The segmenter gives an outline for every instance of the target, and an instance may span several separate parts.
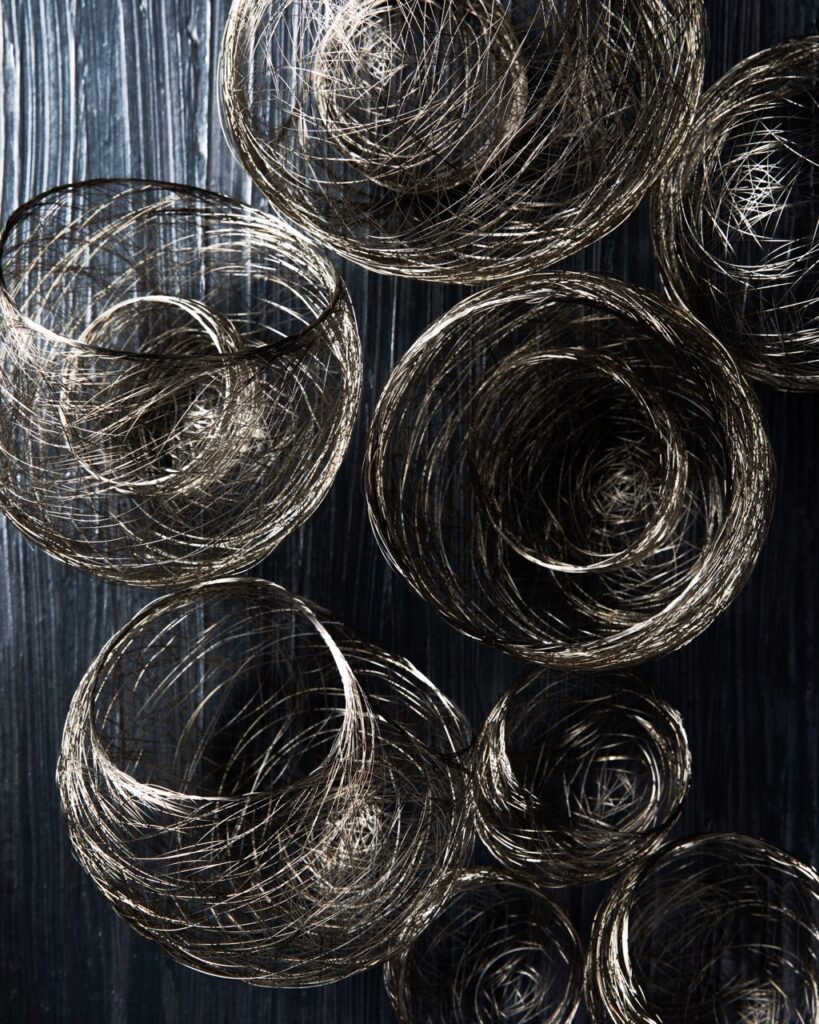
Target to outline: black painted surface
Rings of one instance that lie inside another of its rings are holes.
[[[102,642],[151,596],[99,583],[49,559],[0,521],[0,1022],[84,1024],[257,1024],[377,1024],[390,1019],[377,971],[323,990],[272,992],[208,978],[178,966],[118,921],[73,860],[60,821],[54,773],[63,720],[73,689]],[[647,673],[684,715],[694,757],[694,784],[677,833],[716,829],[745,831],[785,847],[807,861],[819,865],[819,689],[816,668],[819,550],[819,398],[761,391],[778,460],[778,493],[770,539],[750,584],[728,612],[691,646],[647,667]],[[96,176],[133,175],[184,181],[251,199],[250,185],[224,143],[216,114],[215,59],[229,0],[0,0],[0,212],[4,218],[27,197],[56,183]],[[410,657],[465,709],[476,725],[521,666],[455,634],[436,619],[387,568],[369,532],[359,480],[363,440],[376,396],[393,363],[425,326],[459,297],[459,290],[378,277],[346,264],[344,271],[358,313],[366,366],[365,398],[354,441],[331,495],[313,519],[255,571],[336,610],[363,634]],[[709,82],[746,54],[786,37],[819,30],[819,0],[710,0]],[[571,265],[614,273],[641,284],[656,284],[644,208],[626,226],[573,260]],[[585,933],[601,889],[559,894]]]

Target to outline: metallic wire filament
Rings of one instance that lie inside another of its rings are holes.
[[[756,839],[732,834],[708,834],[669,845],[621,878],[596,916],[586,968],[586,998],[594,1024],[712,1024],[716,1022],[754,1024],[813,1024],[819,1017],[819,876],[809,867]]]
[[[703,70],[704,14],[699,0],[513,0],[329,0],[234,0],[224,35],[220,67],[223,122],[237,156],[273,205],[311,236],[369,269],[439,281],[482,282],[544,267],[598,239],[625,220],[683,145],[699,95]]]
[[[704,322],[734,353],[747,373],[780,389],[814,389],[819,387],[819,245],[816,228],[819,215],[819,36],[789,41],[749,57],[731,70],[704,94],[691,140],[657,187],[654,204],[654,245],[669,292]]]
[[[424,927],[428,916],[446,899],[473,846],[469,794],[461,753],[472,739],[462,716],[410,663],[356,640],[344,627],[274,584],[236,578],[201,585],[148,605],[104,647],[79,686],[66,721],[58,777],[65,819],[75,854],[100,891],[132,926],[184,964],[207,973],[267,985],[314,985],[335,981],[395,955]]]
[[[10,217],[0,245],[0,508],[27,536],[57,558],[114,582],[161,587],[192,582],[255,564],[312,514],[331,484],[349,442],[361,388],[361,350],[347,293],[332,265],[278,221],[231,199],[178,185],[112,180],[65,186],[36,197]]]
[[[680,715],[636,677],[627,674],[553,677],[537,669],[501,698],[489,714],[479,736],[474,753],[474,795],[478,833],[490,852],[507,867],[517,869],[543,884],[559,886],[583,883],[616,875],[657,848],[678,817],[690,781],[690,757]]]
[[[467,298],[429,328],[394,369],[374,414],[364,471],[371,522],[380,546],[397,571],[456,629],[525,659],[551,666],[600,668],[635,663],[676,648],[694,638],[730,603],[751,571],[763,542],[770,511],[773,469],[771,451],[753,393],[720,343],[687,313],[653,295],[617,281],[584,274],[545,274],[523,283],[508,282]]]
[[[563,910],[524,876],[498,869],[478,868],[462,872],[453,895],[412,946],[386,965],[384,973],[387,992],[400,1024],[568,1024],[574,1018],[581,996],[583,955],[578,936]]]

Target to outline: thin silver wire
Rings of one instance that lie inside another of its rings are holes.
[[[371,270],[439,281],[482,282],[543,268],[610,232],[634,210],[657,177],[678,155],[691,125],[702,82],[705,32],[702,0],[397,0],[234,0],[224,33],[220,65],[221,110],[226,133],[239,159],[274,207],[318,241]]]
[[[660,846],[679,815],[690,781],[690,754],[680,714],[653,692],[643,680],[630,674],[554,676],[540,669],[528,673],[493,706],[478,736],[472,760],[476,827],[481,840],[497,860],[547,886],[582,884],[616,875]]]
[[[153,602],[126,625],[103,649],[80,684],[66,720],[58,773],[65,822],[76,857],[118,914],[180,962],[203,972],[262,985],[309,986],[336,981],[397,954],[448,896],[473,844],[470,793],[462,755],[472,735],[461,713],[408,662],[364,643],[323,612],[271,583],[243,578],[206,583]]]
[[[819,1018],[819,877],[814,870],[782,851],[750,837],[733,834],[707,834],[674,842],[631,870],[617,882],[595,918],[587,960],[585,986],[586,1000],[594,1024],[708,1024],[734,1022],[751,1024],[814,1024]]]
[[[507,282],[465,299],[431,326],[397,364],[380,398],[371,427],[363,472],[371,522],[380,548],[395,568],[455,629],[527,660],[563,668],[609,668],[642,661],[680,646],[699,634],[734,598],[753,568],[767,530],[774,482],[771,449],[753,392],[720,342],[688,314],[656,296],[612,279],[568,272],[534,276],[526,283]]]
[[[362,373],[359,339],[347,293],[333,265],[279,221],[231,199],[175,184],[112,180],[59,187],[33,199],[10,217],[0,245],[0,505],[24,534],[55,557],[113,582],[160,587],[184,584],[254,565],[313,513],[329,488],[348,445],[358,407]]]
[[[669,294],[694,312],[733,352],[748,374],[775,387],[798,390],[819,388],[819,244],[816,227],[819,216],[819,35],[785,42],[746,58],[710,88],[703,97],[688,145],[657,186],[653,207],[654,247]]]

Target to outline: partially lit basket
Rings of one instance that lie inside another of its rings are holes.
[[[583,956],[578,935],[564,911],[524,875],[493,868],[473,868],[462,873],[449,900],[414,943],[385,967],[385,985],[399,1024],[571,1024],[580,1003]]]
[[[679,714],[636,676],[622,673],[554,675],[539,669],[529,673],[497,702],[484,723],[473,754],[477,833],[499,861],[545,884],[555,886],[585,883],[616,875],[657,848],[679,816],[690,780],[690,758],[686,735]]]
[[[460,755],[471,739],[464,718],[410,663],[366,645],[310,605],[268,582],[237,579],[205,584],[151,604],[123,628],[102,651],[79,686],[66,722],[58,775],[66,823],[76,855],[94,882],[123,918],[181,962],[202,971],[264,985],[314,985],[338,980],[397,954],[447,897],[472,845],[469,792]]]
[[[733,834],[707,834],[673,843],[620,879],[599,911],[594,924],[587,963],[586,998],[594,1024],[711,1024],[715,1022],[752,1022],[756,1024],[811,1024],[819,1018],[819,878],[815,871],[784,852],[752,838]]]
[[[602,668],[638,662],[679,647],[700,633],[734,598],[752,569],[762,545],[770,513],[773,478],[771,449],[753,392],[717,339],[685,312],[654,295],[612,279],[575,273],[534,276],[524,283],[509,282],[466,298],[431,326],[397,364],[382,393],[372,423],[364,470],[371,522],[382,550],[396,569],[455,629],[528,660],[552,666]]]
[[[685,141],[701,86],[705,30],[701,0],[541,0],[329,0],[234,0],[224,34],[220,71],[223,119],[237,156],[273,205],[312,237],[370,269],[439,281],[479,282],[532,272],[581,249],[625,220]]]
[[[704,94],[690,141],[657,187],[653,212],[654,246],[669,292],[698,316],[732,350],[747,373],[776,387],[798,390],[819,388],[819,243],[816,230],[819,217],[819,35],[785,42],[744,59]]]
[[[3,233],[0,266],[0,508],[31,539],[59,559],[115,582],[154,586],[184,584],[250,566],[260,560],[314,511],[330,486],[348,444],[359,400],[362,373],[358,337],[347,293],[331,263],[276,220],[234,200],[182,186],[133,181],[101,181],[58,188],[37,197],[13,214]]]

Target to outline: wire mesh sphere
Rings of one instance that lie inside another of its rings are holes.
[[[273,584],[239,578],[201,585],[149,604],[104,647],[79,686],[65,726],[58,776],[65,819],[75,855],[119,915],[183,964],[208,973],[264,985],[308,986],[338,980],[395,955],[448,895],[471,850],[473,838],[468,784],[460,753],[472,739],[461,713],[408,662],[366,645],[311,606]]]
[[[813,1024],[819,1017],[819,878],[814,870],[777,849],[749,837],[732,834],[710,834],[674,842],[619,880],[595,918],[586,969],[586,999],[594,1024]]]
[[[544,274],[524,284],[510,282],[469,297],[432,325],[396,366],[382,394],[373,419],[364,468],[370,517],[379,545],[398,572],[457,630],[525,659],[556,667],[601,668],[638,662],[676,648],[694,638],[729,604],[751,571],[763,541],[770,512],[773,469],[771,452],[754,395],[723,346],[687,313],[649,293],[614,280],[584,274]]]
[[[471,283],[530,273],[583,248],[624,221],[684,143],[701,87],[705,35],[702,0],[624,0],[614,8],[605,0],[364,0],[335,0],[323,4],[298,0],[233,0],[222,44],[220,79],[223,122],[238,157],[271,203],[312,237],[369,269],[433,280]]]
[[[348,445],[358,405],[362,372],[358,335],[346,290],[331,263],[278,221],[231,199],[178,185],[114,180],[60,187],[35,198],[10,217],[0,244],[0,507],[27,537],[61,560],[112,581],[149,586],[181,585],[253,565],[312,514],[329,488]]]
[[[475,748],[473,767],[477,832],[495,859],[548,885],[573,885],[610,877],[657,849],[678,817],[690,780],[690,758],[686,735],[679,714],[636,676],[621,674],[555,677],[540,670],[526,674],[520,683],[498,701],[486,719]]]
[[[819,101],[819,35],[780,44],[745,59],[705,93],[691,140],[656,189],[653,217],[654,245],[669,292],[696,314],[732,350],[747,373],[776,387],[795,389],[819,388],[819,249],[816,227],[819,216],[819,129],[815,110]]]
[[[449,901],[412,945],[384,967],[386,989],[400,1024],[568,1024],[574,1018],[581,997],[583,956],[578,935],[562,909],[523,875],[498,869],[476,868],[463,872]]]

